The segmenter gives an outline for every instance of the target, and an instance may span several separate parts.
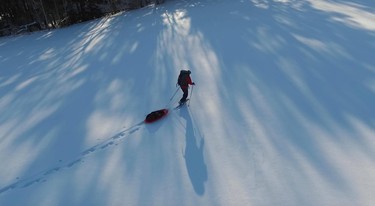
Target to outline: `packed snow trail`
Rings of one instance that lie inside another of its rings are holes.
[[[28,177],[18,177],[16,182],[4,187],[0,187],[0,194],[16,189],[20,189],[29,187],[37,183],[42,183],[47,181],[48,177],[54,174],[71,168],[74,166],[84,162],[86,158],[96,153],[114,146],[118,146],[120,143],[128,138],[133,134],[138,131],[145,125],[143,121],[121,131],[115,135],[92,147],[80,153],[77,157],[72,160],[68,161],[59,160],[58,164],[50,168],[44,170],[38,173]],[[63,162],[68,162],[64,164]]]
[[[46,169],[31,176],[27,177],[18,177],[16,182],[6,186],[2,187],[0,185],[0,195],[3,193],[8,192],[15,189],[19,189],[26,188],[38,183],[42,183],[46,181],[50,175],[72,168],[74,166],[84,162],[86,158],[102,150],[107,149],[114,146],[117,146],[123,141],[130,137],[134,133],[141,129],[145,126],[145,122],[142,121],[134,125],[126,128],[119,132],[115,135],[85,150],[78,156],[72,160],[68,161],[59,160],[59,164],[47,169]],[[189,99],[184,103],[171,108],[169,110],[173,111],[189,106],[186,104]],[[175,104],[172,97],[168,104]],[[63,162],[68,162],[64,165]]]

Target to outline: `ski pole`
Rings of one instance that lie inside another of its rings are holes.
[[[179,88],[178,87],[170,99],[167,105],[165,106],[168,107],[169,107],[171,103],[171,102],[177,93],[177,92]]]
[[[179,88],[177,88],[173,95],[170,99],[171,102],[172,100],[175,96]]]

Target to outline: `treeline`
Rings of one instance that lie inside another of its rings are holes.
[[[0,0],[0,36],[16,34],[24,32],[29,32],[46,29],[62,27],[88,20],[97,18],[122,11],[137,9],[152,4],[160,4],[164,2],[164,0]]]

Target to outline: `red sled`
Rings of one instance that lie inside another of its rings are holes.
[[[154,111],[150,113],[147,115],[145,120],[143,121],[146,123],[152,123],[162,118],[168,114],[168,109],[162,109],[160,110]]]

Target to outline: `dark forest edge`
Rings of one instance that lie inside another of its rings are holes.
[[[0,0],[0,36],[6,36],[37,31],[65,27],[74,24],[114,14],[120,12],[142,8],[149,5],[164,3],[165,0],[11,0]]]

